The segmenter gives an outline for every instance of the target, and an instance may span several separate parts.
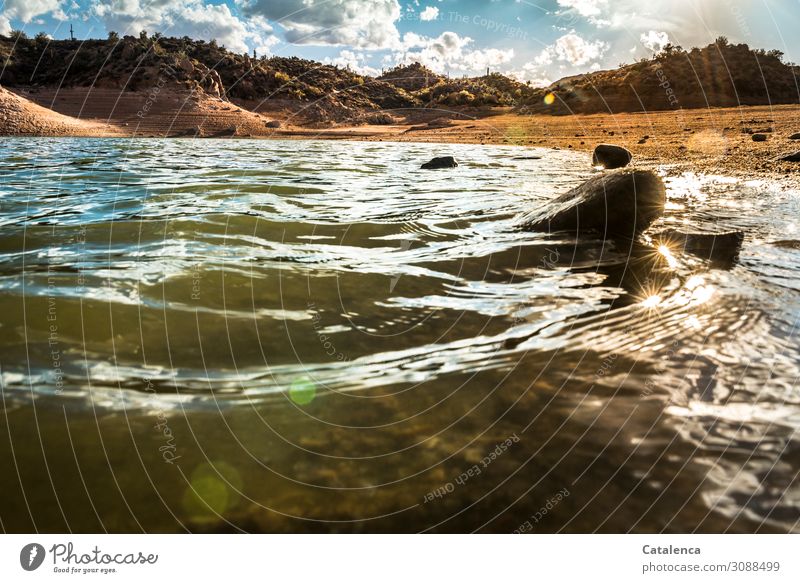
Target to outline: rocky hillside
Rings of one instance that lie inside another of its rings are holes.
[[[704,48],[687,51],[671,45],[653,58],[622,67],[563,79],[544,89],[536,89],[497,73],[479,77],[451,78],[439,75],[419,63],[396,67],[374,78],[334,66],[297,58],[260,58],[231,52],[214,42],[146,35],[119,37],[112,32],[107,40],[54,41],[41,34],[32,39],[15,32],[12,38],[0,36],[0,85],[27,90],[88,87],[145,92],[164,88],[199,94],[230,101],[252,111],[268,111],[279,105],[307,123],[395,123],[404,110],[514,106],[519,112],[553,114],[638,111],[721,106],[798,103],[798,67],[783,63],[781,52],[750,49],[747,45],[732,45],[723,38]],[[552,92],[556,99],[544,99]]]
[[[780,51],[753,50],[745,44],[732,45],[722,36],[715,42],[703,48],[694,48],[688,51],[671,45],[655,56],[614,70],[602,71],[563,79],[544,89],[540,89],[520,106],[520,112],[553,114],[648,111],[688,108],[727,107],[742,105],[785,104],[799,103],[800,95],[800,67],[784,63]],[[555,100],[544,98],[550,93],[554,94]]]
[[[0,84],[12,87],[96,87],[148,92],[156,87],[202,92],[221,98],[259,101],[274,100],[302,104],[307,115],[324,119],[329,116],[346,118],[367,112],[419,106],[418,100],[401,88],[333,66],[296,58],[257,58],[231,52],[213,42],[196,41],[189,38],[169,38],[158,35],[148,36],[144,33],[138,37],[126,36],[120,39],[113,34],[106,40],[72,41],[65,40],[53,41],[42,35],[32,39],[19,35],[13,39],[0,36],[0,59],[5,65],[0,76]]]
[[[410,65],[397,67],[386,72],[377,79],[408,91],[425,106],[474,106],[478,107],[495,106],[512,106],[533,98],[537,93],[533,88],[503,75],[496,73],[480,77],[470,77],[450,78],[437,74],[417,62]]]
[[[369,119],[369,113],[424,107],[457,106],[505,106],[517,104],[521,97],[533,95],[530,87],[498,74],[477,78],[445,78],[418,64],[398,67],[375,79],[349,70],[304,59],[283,57],[261,58],[234,53],[212,42],[144,34],[120,38],[113,33],[105,40],[72,41],[48,39],[44,34],[31,38],[15,32],[14,38],[0,37],[0,59],[4,64],[0,78],[0,84],[12,87],[94,87],[134,91],[149,91],[155,87],[194,91],[229,100],[241,100],[256,108],[259,102],[278,101],[300,111],[312,121],[333,121]]]

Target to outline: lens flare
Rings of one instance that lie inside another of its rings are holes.
[[[550,92],[552,93],[548,93],[544,98],[544,101],[545,105],[552,105],[555,101],[556,98],[554,93]]]
[[[661,296],[657,295],[652,295],[642,300],[642,306],[649,309],[652,309],[658,306],[662,301]]]
[[[316,396],[316,385],[309,377],[304,377],[294,381],[290,387],[289,392],[289,397],[295,404],[302,405],[306,405],[312,402]]]

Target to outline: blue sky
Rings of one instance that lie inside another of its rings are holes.
[[[790,61],[800,61],[800,2],[793,0],[341,0],[0,0],[0,33],[6,34],[12,28],[25,30],[30,36],[42,30],[56,38],[67,38],[72,23],[78,38],[105,37],[110,29],[122,34],[138,34],[139,30],[206,39],[215,38],[230,49],[242,52],[256,50],[261,54],[295,55],[347,66],[369,74],[402,63],[420,61],[435,70],[455,75],[481,73],[488,67],[538,84],[576,73],[612,67],[648,55],[670,41],[688,47],[708,44],[720,35],[761,48],[783,50]]]

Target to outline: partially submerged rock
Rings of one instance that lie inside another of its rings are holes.
[[[593,155],[593,166],[601,166],[607,169],[615,169],[627,166],[632,161],[632,155],[630,151],[620,146],[609,144],[601,144],[595,147]]]
[[[663,214],[665,201],[665,187],[662,180],[653,172],[624,170],[595,176],[581,185],[558,197],[546,208],[523,217],[521,227],[528,230],[547,231],[564,231],[578,234],[592,232],[607,236],[633,237],[648,227],[651,222]]]
[[[436,169],[453,168],[458,166],[457,161],[451,156],[446,156],[444,157],[436,157],[421,166],[421,169]]]
[[[771,242],[772,245],[782,248],[793,249],[800,249],[800,240],[780,240]]]
[[[732,231],[716,233],[711,233],[668,229],[656,235],[656,239],[673,251],[680,250],[687,252],[705,259],[726,261],[735,258],[739,252],[744,239],[744,233],[740,231]]]

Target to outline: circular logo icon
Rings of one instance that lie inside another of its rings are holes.
[[[43,546],[37,543],[30,543],[23,547],[20,553],[20,563],[23,569],[27,571],[33,571],[40,567],[45,558],[45,550]]]

